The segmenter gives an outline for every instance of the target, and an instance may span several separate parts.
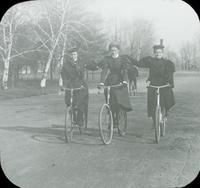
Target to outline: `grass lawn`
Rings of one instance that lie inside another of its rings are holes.
[[[19,80],[18,80],[14,88],[9,87],[9,89],[7,90],[2,90],[4,89],[0,88],[0,100],[12,99],[19,98],[35,96],[43,95],[44,94],[48,94],[57,93],[59,89],[58,82],[58,80],[47,80],[46,85],[47,83],[45,90],[42,90],[40,86],[40,79],[21,79]],[[88,87],[91,88],[96,88],[98,83],[99,83],[99,75],[96,75],[92,78],[90,75],[88,82]],[[147,72],[145,71],[140,71],[140,75],[139,75],[138,79],[147,78]]]

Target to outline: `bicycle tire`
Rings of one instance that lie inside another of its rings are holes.
[[[84,128],[88,129],[87,128],[88,122],[88,111],[86,111],[86,113],[85,111],[83,115],[84,119]]]
[[[71,112],[71,109],[66,109],[65,114],[65,139],[66,143],[68,143],[72,141],[73,132],[72,129],[72,125],[73,127],[72,123],[73,115]]]
[[[166,120],[163,120],[162,124],[161,122],[161,136],[165,136],[165,132]]]
[[[113,135],[113,119],[112,114],[110,108],[108,104],[103,104],[101,108],[100,109],[98,120],[98,122],[100,134],[101,139],[104,144],[107,145],[111,143]],[[107,122],[104,121],[109,121]]]
[[[125,111],[121,109],[120,108],[118,115],[118,131],[120,136],[122,136],[126,134],[127,128],[127,115],[126,111]]]
[[[161,108],[160,107],[156,107],[155,114],[155,137],[156,143],[159,143],[160,139],[160,122]]]

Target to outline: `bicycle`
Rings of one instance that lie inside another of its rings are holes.
[[[110,144],[112,139],[114,130],[113,119],[113,115],[111,110],[110,101],[109,103],[110,98],[110,94],[111,88],[123,87],[123,84],[117,84],[119,85],[105,86],[100,86],[107,90],[106,102],[102,105],[99,112],[98,121],[99,129],[102,142],[106,145]],[[127,116],[126,111],[120,108],[119,111],[116,116],[118,122],[115,128],[119,129],[118,130],[119,135],[123,136],[126,132],[127,126]]]
[[[149,88],[149,87],[157,89],[156,92],[156,103],[155,114],[154,118],[155,118],[154,124],[155,130],[155,135],[156,143],[159,143],[160,138],[160,134],[162,136],[166,135],[165,134],[166,118],[164,118],[165,114],[165,109],[161,110],[160,101],[160,90],[161,88],[165,88],[171,86],[169,84],[161,86],[156,86],[150,85],[146,87]]]
[[[76,124],[76,122],[74,122],[74,115],[78,116],[77,115],[77,110],[78,110],[73,104],[74,91],[79,91],[77,90],[86,89],[83,87],[79,87],[81,88],[62,88],[63,91],[70,91],[71,96],[70,99],[70,106],[65,108],[65,139],[67,143],[68,143],[72,141],[73,133],[74,128],[77,127],[79,128],[80,134],[82,134],[82,127]],[[83,112],[84,127],[88,128],[87,127],[87,112],[85,112],[84,114]]]

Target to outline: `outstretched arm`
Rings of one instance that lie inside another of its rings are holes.
[[[85,66],[84,67],[88,70],[94,71],[98,70],[98,65],[94,63],[90,63],[92,64],[85,64]]]
[[[166,74],[165,78],[167,82],[171,85],[172,88],[174,88],[174,78],[175,66],[173,62],[169,61],[168,62],[166,69]]]
[[[151,63],[153,59],[151,56],[146,56],[148,57],[145,57],[141,59],[138,61],[132,58],[132,62],[131,60],[132,64],[133,64],[137,66],[138,67],[145,68],[149,68],[151,65]]]

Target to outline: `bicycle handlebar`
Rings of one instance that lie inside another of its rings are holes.
[[[105,86],[99,86],[105,88],[110,88],[123,86],[123,84],[119,84],[115,85]]]
[[[151,87],[152,88],[160,89],[161,88],[170,87],[170,85],[168,83],[167,85],[157,86],[151,85],[147,86],[147,88]]]
[[[80,90],[86,87],[80,87],[78,88],[62,88],[65,92],[67,90],[71,91],[74,90],[72,91],[76,90]]]

